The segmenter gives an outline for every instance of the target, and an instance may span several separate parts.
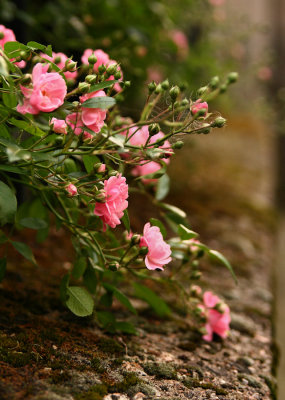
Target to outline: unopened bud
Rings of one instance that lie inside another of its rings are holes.
[[[141,247],[139,251],[139,255],[143,255],[143,256],[148,254],[148,247],[144,246],[142,247]]]
[[[97,163],[95,164],[94,164],[93,168],[95,172],[101,173],[105,172],[106,168],[106,165],[102,163]]]
[[[184,146],[184,142],[182,141],[178,141],[172,144],[172,149],[180,149]]]
[[[77,62],[71,61],[69,61],[69,62],[65,64],[65,69],[66,67],[67,71],[75,71],[77,66]]]
[[[53,62],[56,64],[59,64],[61,61],[61,57],[60,56],[56,56]]]
[[[28,58],[29,54],[27,54],[27,52],[23,50],[21,51],[20,52],[20,56],[22,60],[26,60]]]
[[[104,73],[106,70],[106,66],[102,64],[102,66],[101,64],[98,68],[98,72],[101,74],[105,74]]]
[[[114,78],[117,80],[121,78],[121,73],[122,72],[118,71],[114,74]]]
[[[226,304],[221,302],[219,304],[218,302],[214,308],[219,312],[222,314],[225,313],[225,312],[227,308]]]
[[[60,145],[62,144],[64,140],[63,136],[57,136],[55,139],[55,144],[59,146]]]
[[[184,98],[181,102],[181,106],[183,106],[184,107],[188,105],[189,103],[188,99]]]
[[[132,245],[136,245],[139,244],[141,239],[141,235],[137,234],[134,234],[131,238],[131,243]]]
[[[194,312],[195,315],[199,317],[204,315],[205,311],[205,309],[201,306],[197,305],[199,306],[195,307]]]
[[[153,80],[152,82],[148,84],[149,95],[150,94],[151,94],[155,91],[156,87],[156,84]]]
[[[152,136],[156,134],[160,131],[160,127],[159,124],[155,123],[150,125],[149,124],[148,130],[150,135]]]
[[[175,107],[173,108],[178,108],[180,105],[179,101],[175,101],[173,105]]]
[[[74,108],[75,106],[75,108],[79,106],[80,104],[80,102],[78,101],[73,101],[72,104]]]
[[[96,82],[97,76],[93,74],[91,75],[92,74],[88,75],[85,77],[85,82],[89,83],[90,84],[95,84]]]
[[[108,176],[111,176],[109,177],[113,176],[117,176],[118,175],[118,171],[114,170],[112,170],[108,172]]]
[[[117,66],[116,64],[112,64],[108,66],[106,71],[108,76],[114,75],[117,71]]]
[[[188,86],[189,85],[185,82],[182,82],[178,84],[178,86],[182,92],[186,90]]]
[[[199,88],[197,91],[198,96],[200,97],[201,96],[207,91],[208,87],[206,86]]]
[[[120,266],[118,262],[112,262],[114,263],[110,263],[108,266],[108,269],[111,271],[115,272],[119,270]]]
[[[225,93],[227,90],[227,84],[222,84],[219,89],[220,93]]]
[[[219,83],[220,80],[218,76],[216,76],[211,79],[209,84],[210,88],[214,90],[215,89],[218,87]]]
[[[193,296],[197,297],[201,295],[202,291],[201,287],[197,285],[192,285],[190,289],[190,295]]]
[[[173,102],[176,100],[180,92],[180,90],[178,86],[175,86],[171,88],[169,92],[171,98]]]
[[[88,63],[92,65],[96,63],[97,61],[97,56],[96,58],[95,54],[91,54],[88,58]]]
[[[95,199],[97,202],[104,203],[106,199],[106,193],[104,189],[102,189],[98,190],[95,194]]]
[[[78,90],[82,93],[86,93],[88,92],[90,88],[90,84],[89,84],[85,82],[80,82],[78,86]]]
[[[212,122],[211,127],[215,127],[220,128],[224,126],[226,122],[226,119],[222,117],[218,117]]]
[[[230,84],[234,83],[238,80],[239,76],[240,75],[236,72],[230,72],[232,73],[228,74],[227,78],[227,82]]]
[[[199,133],[205,134],[209,134],[211,132],[211,128],[207,127],[208,128],[204,128],[202,131],[201,129]]]
[[[31,82],[31,75],[29,74],[25,74],[21,79],[21,83],[23,84],[27,84]]]
[[[169,82],[167,78],[166,80],[161,83],[161,86],[163,90],[168,90],[169,88]]]
[[[157,94],[158,94],[162,93],[163,89],[162,90],[161,84],[158,84],[155,89],[154,93]]]
[[[124,87],[127,88],[131,86],[131,81],[125,81],[124,83]]]

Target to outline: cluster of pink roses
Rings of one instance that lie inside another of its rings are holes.
[[[209,291],[206,291],[203,296],[203,304],[200,304],[199,307],[202,312],[202,314],[206,319],[205,327],[206,333],[202,338],[207,341],[212,341],[214,333],[218,335],[223,338],[226,338],[229,332],[229,325],[231,320],[229,307],[224,303],[222,302],[220,298]]]
[[[65,69],[65,68],[71,61],[64,53],[58,52],[59,53],[52,52],[52,57],[48,56],[47,54],[41,53],[40,55],[42,58],[50,61],[57,65],[61,70]],[[76,70],[74,71],[65,71],[63,72],[66,79],[75,80],[77,76],[77,72]]]

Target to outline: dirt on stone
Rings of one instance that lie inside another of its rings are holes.
[[[10,249],[7,276],[0,285],[0,399],[65,400],[101,400],[151,399],[170,400],[198,399],[252,400],[276,398],[275,372],[276,364],[276,351],[272,337],[272,314],[273,302],[271,286],[275,221],[272,203],[272,139],[265,125],[246,116],[230,117],[230,128],[200,137],[187,138],[185,147],[176,155],[171,164],[172,190],[166,201],[180,207],[188,213],[193,229],[200,232],[202,242],[221,252],[231,261],[238,278],[238,286],[234,283],[228,271],[223,267],[203,261],[201,286],[214,291],[229,304],[232,314],[231,333],[225,341],[217,338],[208,344],[193,330],[187,317],[179,314],[161,320],[144,307],[139,309],[138,316],[130,317],[116,305],[114,311],[135,322],[139,335],[109,335],[98,328],[93,318],[76,318],[59,302],[59,280],[72,265],[73,255],[69,236],[62,230],[52,229],[48,239],[44,244],[36,244],[34,233],[27,231],[18,233],[32,247],[39,266],[33,267]],[[151,215],[153,209],[145,207],[138,198],[136,204],[130,204],[130,212],[136,228],[140,229]]]

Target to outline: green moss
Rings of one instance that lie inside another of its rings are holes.
[[[34,357],[27,353],[18,352],[14,351],[0,351],[0,361],[3,361],[16,368],[22,367],[30,363],[33,358]]]
[[[123,346],[113,339],[103,337],[99,339],[96,344],[97,345],[99,350],[105,353],[114,354],[121,354],[121,355],[125,353],[125,350]]]
[[[197,388],[199,387],[205,389],[209,389],[215,391],[217,395],[227,395],[228,392],[226,390],[211,383],[205,382],[201,382],[197,379],[193,378],[185,378],[183,381],[183,383],[186,387],[191,389],[193,388]]]
[[[104,396],[108,394],[108,389],[106,385],[104,384],[98,384],[93,386],[86,392],[75,395],[75,400],[102,400]]]
[[[106,367],[104,367],[100,359],[101,358],[95,357],[93,358],[92,358],[91,362],[91,366],[96,372],[101,374],[102,373],[106,370]]]
[[[141,381],[142,382],[140,382],[134,386],[130,387],[127,391],[127,394],[131,397],[135,395],[136,393],[140,392],[144,394],[149,398],[151,397],[149,396],[154,396],[156,392],[153,387],[148,384]]]
[[[137,385],[141,381],[136,374],[132,372],[128,372],[127,374],[126,372],[124,379],[120,382],[115,383],[111,384],[108,385],[109,392],[125,392],[131,387]]]
[[[204,375],[203,371],[199,367],[192,365],[186,365],[185,368],[191,375],[192,378],[194,374],[195,371],[197,373],[200,379],[203,379]]]
[[[152,363],[147,363],[143,364],[143,367],[145,371],[146,372],[150,375],[154,375],[158,378],[167,379],[177,379],[177,373],[173,366],[169,364],[150,362]]]

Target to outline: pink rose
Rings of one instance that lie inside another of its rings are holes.
[[[101,164],[99,168],[98,167],[98,172],[101,173],[105,172],[106,170],[106,165],[105,164]]]
[[[40,56],[45,59],[50,61],[57,65],[61,70],[65,68],[65,64],[68,59],[68,58],[65,54],[60,52],[58,53],[52,52],[52,57],[48,56],[47,54],[41,53]],[[64,74],[66,79],[75,80],[77,76],[77,71],[65,71]],[[58,60],[59,58],[59,62]]]
[[[104,181],[105,197],[105,203],[96,203],[94,211],[94,214],[100,217],[103,222],[103,229],[105,230],[107,224],[112,228],[121,223],[120,219],[123,217],[124,211],[128,206],[128,201],[126,200],[128,197],[128,186],[126,183],[126,179],[119,174],[118,176],[113,176],[108,179]]]
[[[49,124],[55,133],[66,134],[67,134],[67,125],[65,121],[66,120],[61,120],[56,118],[52,118],[52,119]]]
[[[191,111],[194,116],[198,111],[202,110],[200,109],[205,109],[204,117],[205,116],[206,116],[208,112],[208,106],[207,102],[202,102],[201,98],[200,100],[199,98],[196,102],[195,101],[191,107]]]
[[[228,334],[229,330],[229,325],[231,320],[229,307],[220,300],[220,298],[209,291],[204,293],[203,298],[204,305],[199,306],[204,309],[204,313],[206,318],[205,328],[207,332],[202,338],[207,341],[212,341],[214,332],[223,338],[226,338]],[[220,307],[216,306],[220,305]]]
[[[145,262],[146,266],[149,270],[153,270],[158,269],[163,270],[163,266],[168,263],[172,260],[171,255],[171,251],[170,247],[164,240],[159,228],[156,226],[151,226],[149,222],[144,225],[143,236],[140,242],[140,247],[148,247],[148,252],[145,258]]]
[[[142,165],[137,165],[137,166],[133,168],[131,172],[133,176],[139,176],[148,175],[156,172],[161,169],[161,165],[159,163],[152,161],[144,161]],[[141,180],[145,183],[157,182],[157,179],[153,178],[155,179],[148,178],[150,179],[143,179]]]
[[[77,190],[76,186],[70,183],[67,187],[66,185],[66,189],[70,196],[74,196],[77,195]]]
[[[24,96],[24,101],[23,105],[17,105],[17,111],[23,114],[29,113],[33,114],[37,114],[41,111],[46,112],[51,112],[58,108],[63,104],[67,91],[66,83],[62,77],[57,72],[48,73],[47,71],[49,66],[37,63],[33,69],[32,76],[32,88],[21,86],[21,90]]]
[[[96,133],[99,133],[104,124],[104,121],[106,117],[106,110],[103,110],[99,108],[88,108],[82,107],[81,116],[82,121],[88,128]],[[82,103],[89,99],[96,97],[102,97],[106,96],[105,92],[101,89],[100,91],[88,93],[80,97],[80,102]]]
[[[66,122],[72,129],[75,135],[79,136],[83,131],[84,124],[83,123],[81,118],[81,114],[79,111],[78,113],[74,113],[70,114],[66,117]],[[89,132],[84,132],[85,135],[85,133],[87,134]],[[88,134],[89,135],[91,136],[92,135]],[[86,138],[88,138],[87,136]]]
[[[0,32],[4,35],[3,38],[0,39],[0,46],[3,50],[6,42],[15,41],[16,41],[16,38],[14,32],[10,29],[6,28],[4,25],[0,25]]]
[[[133,127],[121,133],[128,136],[128,143],[134,146],[139,146],[137,147],[143,146],[145,145],[149,137],[149,133],[148,128],[147,126],[142,126],[141,128],[135,127]]]
[[[172,32],[171,30],[170,36],[172,40],[175,44],[176,45],[181,56],[185,57],[187,55],[189,48],[187,36],[186,37],[185,33],[179,30],[173,30]]]

